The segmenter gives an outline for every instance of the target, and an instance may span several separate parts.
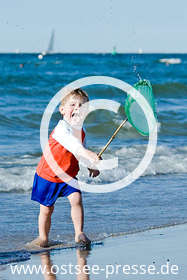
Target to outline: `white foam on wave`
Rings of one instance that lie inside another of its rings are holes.
[[[168,147],[163,145],[157,146],[157,150],[150,165],[148,167],[142,176],[166,174],[171,174],[175,173],[182,174],[187,173],[187,146],[181,147]],[[99,177],[94,179],[94,183],[114,182],[114,181],[122,179],[135,169],[142,159],[146,151],[147,145],[134,145],[130,147],[124,147],[115,151],[115,153],[110,151],[108,154],[109,159],[112,156],[118,157],[119,164],[118,168],[110,170],[103,171]],[[86,180],[88,172],[86,169],[82,169],[82,174],[78,177],[82,180]],[[92,181],[89,178],[88,182]]]
[[[21,192],[25,192],[29,191],[32,187],[33,179],[37,163],[39,159],[40,158],[36,158],[29,156],[31,155],[23,155],[25,156],[14,158],[9,158],[9,159],[4,157],[0,158],[1,165],[0,172],[0,192],[9,192],[14,191]]]
[[[9,192],[11,191],[26,192],[30,191],[32,187],[33,179],[37,164],[39,160],[39,157],[33,157],[29,155],[25,155],[18,158],[0,158],[1,165],[0,172],[0,192]],[[78,178],[82,181],[86,182],[90,182],[93,184],[113,182],[123,178],[135,169],[143,157],[145,153],[147,146],[145,145],[135,145],[129,146],[122,147],[116,150],[108,149],[102,158],[107,158],[118,157],[119,163],[119,167],[111,170],[102,171],[99,177],[93,179],[88,177],[88,172],[87,168],[81,166]],[[171,147],[163,145],[157,147],[156,155],[155,154],[151,163],[147,169],[142,176],[152,175],[165,174],[173,174],[171,173],[180,174],[187,174],[187,146]]]

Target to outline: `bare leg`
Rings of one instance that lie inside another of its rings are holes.
[[[52,206],[48,207],[40,204],[40,212],[38,221],[39,233],[39,237],[42,241],[47,242],[48,242],[48,237],[51,225],[51,216],[53,212],[54,208],[54,206]]]
[[[53,212],[54,208],[54,206],[50,206],[48,207],[40,204],[40,213],[38,219],[39,236],[31,242],[30,241],[29,246],[31,245],[43,247],[47,247],[48,245],[48,239],[51,223],[51,216]]]
[[[68,196],[68,197],[71,207],[71,215],[74,227],[75,233],[75,241],[78,242],[79,240],[78,238],[81,233],[83,233],[84,219],[84,214],[82,202],[82,198],[80,193],[79,192],[75,192]]]
[[[35,244],[40,246],[42,247],[46,247],[48,244],[48,237],[51,225],[51,216],[53,212],[54,208],[54,206],[50,206],[48,207],[40,204],[40,212],[38,220],[39,236],[35,241]]]

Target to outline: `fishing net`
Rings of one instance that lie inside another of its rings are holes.
[[[138,103],[129,95],[128,94],[124,107],[125,107],[125,111],[129,122],[138,132],[144,136],[148,136],[149,134],[149,129],[147,120],[143,110],[142,109]],[[157,119],[156,115],[155,102],[152,88],[151,83],[147,80],[140,80],[139,82],[134,85],[134,88],[139,91],[142,96],[146,99],[153,111],[153,113],[155,117],[155,119]]]

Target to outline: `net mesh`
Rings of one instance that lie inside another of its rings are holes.
[[[138,103],[129,95],[128,94],[125,104],[125,110],[128,120],[133,127],[141,134],[144,136],[148,136],[149,134],[149,129],[147,120],[143,110],[142,109]],[[153,92],[151,84],[148,80],[140,80],[139,82],[134,85],[134,88],[140,92],[144,97],[147,101],[151,107],[153,111],[153,113],[156,119],[156,115],[155,102]]]

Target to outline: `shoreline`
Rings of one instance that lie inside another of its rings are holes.
[[[49,275],[51,273],[44,275],[41,274],[37,275],[37,279],[63,279],[64,275],[68,279],[124,279],[124,277],[128,277],[128,279],[150,279],[150,277],[154,277],[154,279],[160,279],[161,275],[161,268],[163,265],[164,273],[161,278],[168,279],[177,279],[184,280],[187,273],[187,266],[185,266],[185,261],[187,257],[186,247],[187,243],[186,230],[187,232],[187,224],[181,224],[179,225],[171,226],[132,234],[115,237],[110,237],[104,240],[104,246],[94,246],[91,251],[82,251],[73,249],[63,250],[54,250],[49,253],[37,254],[32,254],[30,260],[16,263],[19,268],[22,265],[38,266],[41,265],[56,269],[57,274]],[[11,275],[11,265],[2,265],[0,272],[6,280],[12,279],[12,275],[16,279],[27,279],[23,273]],[[88,265],[92,271],[93,267],[100,269],[89,275],[80,275],[85,278],[77,278],[80,276],[75,273],[75,266],[79,264],[83,266]],[[36,273],[31,274],[33,275],[27,274],[28,279],[36,279]],[[62,274],[66,269],[67,274]],[[147,271],[143,275],[143,269]],[[15,264],[11,264],[15,268]],[[132,266],[136,264],[136,268]],[[167,274],[167,269],[170,274]],[[69,271],[71,265],[71,271]]]

